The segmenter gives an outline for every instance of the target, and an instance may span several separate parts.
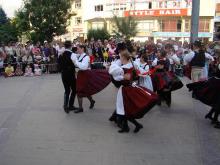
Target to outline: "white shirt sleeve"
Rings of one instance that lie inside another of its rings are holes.
[[[152,63],[152,66],[156,66],[158,61],[158,59],[156,57]]]
[[[205,53],[206,60],[207,59],[211,61],[214,61],[214,59],[209,53]]]
[[[109,74],[111,74],[114,80],[119,81],[123,80],[124,78],[124,73],[123,69],[119,66],[117,64],[113,63],[110,67],[109,70]]]
[[[89,67],[90,60],[89,56],[87,56],[83,58],[82,62],[80,62],[77,60],[73,63],[81,70],[87,70]]]
[[[185,56],[184,59],[184,65],[185,65],[189,64],[192,60],[195,54],[194,52],[191,52]]]
[[[172,55],[171,58],[173,60],[174,64],[180,65],[178,64],[180,64],[180,60],[177,56],[176,54],[174,55]]]
[[[75,63],[77,60],[77,54],[73,53],[71,55],[71,60]]]
[[[139,70],[141,74],[145,73],[149,71],[149,65],[146,65],[144,68],[140,67],[137,69]]]

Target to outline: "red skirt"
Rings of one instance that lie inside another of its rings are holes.
[[[172,72],[168,72],[169,75],[171,79],[170,87],[171,91],[174,91],[182,88],[184,85],[180,79]]]
[[[210,106],[214,106],[218,104],[219,104],[220,98],[220,79],[217,79],[213,77],[214,78],[211,78],[206,81],[201,81],[189,84],[187,84],[187,88],[191,91],[193,91],[197,99],[201,101],[203,103]]]
[[[111,77],[108,72],[107,70],[86,70],[84,71],[79,71],[77,76],[76,87],[77,95],[80,97],[87,97],[95,94],[99,92],[104,89],[104,88],[108,86],[108,85],[111,81]]]
[[[158,100],[158,95],[153,92],[145,88],[141,87],[125,86],[126,87],[122,87],[122,92],[124,104],[125,113],[126,117],[130,118],[134,118],[139,119],[141,118],[155,106]]]
[[[174,91],[179,89],[183,87],[184,86],[180,79],[172,72],[166,71],[168,72],[156,72],[151,76],[153,84],[154,90],[155,91],[159,91],[165,89],[170,89],[170,91]]]
[[[158,91],[162,90],[166,88],[169,88],[171,83],[172,77],[166,72],[157,72],[157,71],[151,75],[151,77],[153,85],[154,91]]]

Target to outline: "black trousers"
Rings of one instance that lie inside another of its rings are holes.
[[[160,97],[161,102],[163,100],[165,100],[168,105],[172,104],[171,103],[171,91],[159,91],[157,92]]]
[[[76,82],[75,73],[70,71],[63,71],[61,74],[63,85],[65,90],[64,97],[64,107],[72,107],[74,104],[76,93]]]

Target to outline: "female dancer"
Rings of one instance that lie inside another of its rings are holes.
[[[220,71],[220,62],[217,67],[218,67],[217,73],[216,73],[215,77],[213,77],[209,79],[206,81],[201,81],[189,84],[187,84],[187,86],[191,92],[191,89],[194,93],[197,99],[201,101],[203,103],[212,107],[212,108],[206,116],[204,117],[210,119],[215,126],[213,127],[220,129],[220,121],[219,123],[218,118],[220,111]],[[214,118],[213,116],[214,114]]]
[[[110,76],[106,70],[91,70],[90,67],[90,59],[88,55],[85,52],[86,49],[84,45],[78,45],[77,47],[77,51],[79,55],[79,58],[75,57],[72,57],[72,61],[74,62],[75,66],[79,68],[79,71],[77,75],[76,89],[78,98],[79,108],[73,112],[78,113],[83,112],[83,106],[82,108],[83,101],[83,97],[87,97],[88,98],[90,102],[90,107],[88,108],[92,109],[94,106],[95,102],[91,96],[99,92],[107,86],[111,81],[111,80]]]
[[[141,118],[157,103],[158,99],[157,95],[151,91],[142,87],[140,87],[133,83],[133,80],[136,79],[134,66],[130,59],[131,57],[130,53],[128,51],[124,51],[120,53],[120,60],[122,65],[120,66],[116,64],[112,64],[109,69],[109,73],[113,76],[114,80],[120,82],[121,85],[118,91],[117,96],[116,105],[117,123],[118,121],[120,128],[119,133],[128,132],[129,132],[129,129],[127,121],[129,121],[135,125],[134,133],[140,132],[138,131],[144,127],[139,123],[135,120]]]

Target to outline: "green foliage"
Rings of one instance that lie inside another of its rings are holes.
[[[13,20],[8,19],[3,9],[0,6],[0,42],[8,43],[8,42],[12,41],[16,41],[18,40],[17,35],[18,37],[18,33],[16,27],[16,26],[13,21]]]
[[[67,28],[69,22],[68,21],[74,14],[70,11],[72,4],[73,0],[25,0],[24,3],[24,7],[20,10],[19,10],[16,15],[17,28],[18,28],[20,33],[30,34],[29,35],[33,41],[38,41],[42,41],[41,42],[45,40],[52,41],[53,37],[56,36],[61,35],[66,33],[66,26]]]
[[[114,16],[113,21],[114,19],[115,26],[115,30],[113,30],[113,33],[118,37],[124,37],[128,39],[130,39],[132,37],[136,36],[137,32],[138,32],[137,29],[137,23],[134,18],[130,16],[128,17],[120,17]]]
[[[111,38],[110,37],[110,35],[106,29],[90,29],[87,34],[87,38],[90,40],[92,38],[94,38],[96,40],[100,39],[100,40],[104,41],[103,40]]]
[[[8,22],[8,19],[5,12],[1,6],[0,7],[0,26]]]

